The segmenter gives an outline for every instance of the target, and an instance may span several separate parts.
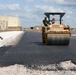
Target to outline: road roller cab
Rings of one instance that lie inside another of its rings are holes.
[[[58,13],[60,12],[56,13],[44,13],[44,14],[48,19],[48,21],[47,26],[43,26],[42,29],[42,42],[50,45],[69,45],[71,32],[70,31],[70,27],[68,25],[62,24],[62,20],[63,22],[62,17],[63,17],[65,13],[62,12]],[[55,15],[59,16],[59,17],[58,21],[56,18],[55,20]],[[54,18],[51,19],[50,16],[51,14]],[[58,22],[60,23],[56,23],[56,21]]]

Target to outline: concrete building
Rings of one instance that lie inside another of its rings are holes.
[[[23,28],[20,26],[20,22],[18,18],[16,17],[3,16],[0,16],[0,31],[8,31],[21,30]]]

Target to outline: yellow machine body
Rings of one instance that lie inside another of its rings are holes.
[[[42,28],[42,39],[43,43],[45,43],[51,45],[56,45],[54,44],[59,45],[69,45],[71,32],[69,27],[67,25],[57,24],[52,24],[45,27],[44,25]]]

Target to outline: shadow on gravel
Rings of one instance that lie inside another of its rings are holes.
[[[41,65],[45,65],[54,64],[66,61],[71,60],[71,61],[76,60],[76,45],[75,47],[76,43],[76,39],[74,38],[72,39],[71,37],[71,41],[69,46],[51,46],[43,45],[41,42],[41,35],[38,33],[30,32],[32,33],[28,32],[30,33],[25,33],[22,37],[19,42],[16,46],[12,47],[11,48],[10,47],[6,47],[5,50],[6,48],[10,48],[2,57],[1,55],[0,60],[0,66],[8,66],[18,64],[27,66],[29,68],[34,68],[34,67],[36,68]]]

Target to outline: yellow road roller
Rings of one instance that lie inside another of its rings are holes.
[[[50,12],[47,12],[43,14],[46,16],[45,19],[43,21],[44,26],[42,27],[42,42],[48,45],[69,45],[70,42],[71,30],[70,30],[70,27],[67,25],[62,23],[63,21],[62,18],[65,14],[64,12],[52,12],[51,14]],[[53,17],[50,17],[53,16]],[[56,18],[55,17],[56,17]],[[58,17],[58,18],[57,17]],[[57,19],[56,18],[57,18]]]

